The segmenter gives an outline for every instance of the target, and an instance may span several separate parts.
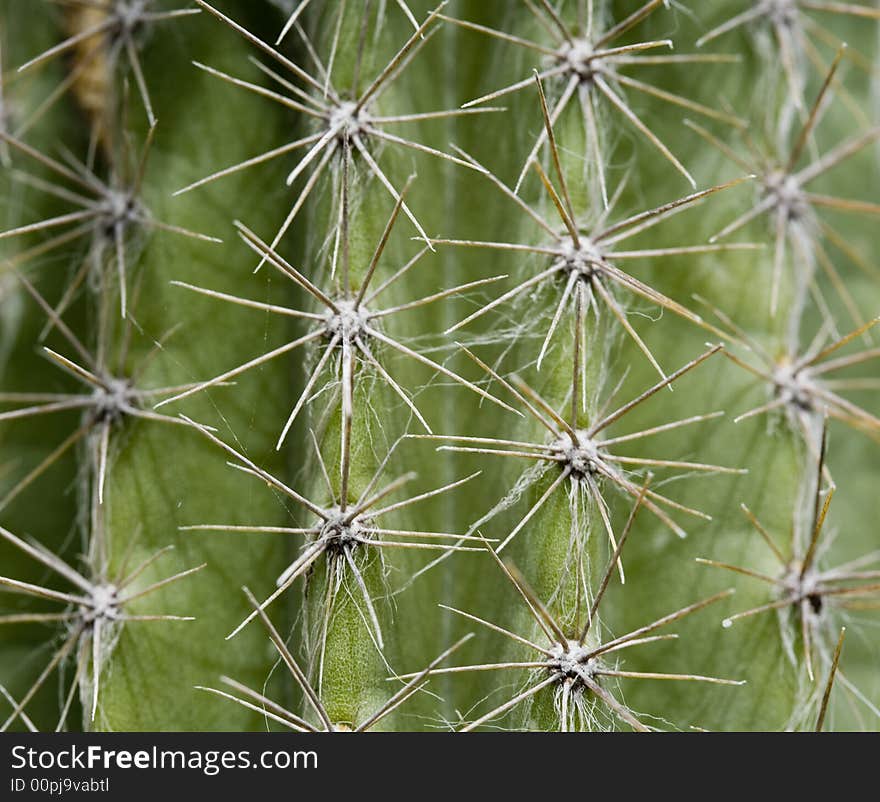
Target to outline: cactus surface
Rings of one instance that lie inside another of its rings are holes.
[[[877,1],[447,0],[104,0],[89,4],[0,0],[0,730],[551,730],[876,730],[880,724],[878,501],[880,274],[877,263]]]

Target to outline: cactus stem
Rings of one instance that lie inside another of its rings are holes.
[[[415,694],[423,689],[432,674],[439,673],[436,668],[459,648],[472,638],[472,634],[466,635],[440,654],[423,670],[414,674],[390,679],[410,679],[404,685],[365,720],[357,724],[350,722],[333,722],[327,710],[283,639],[264,611],[264,605],[259,604],[248,589],[244,588],[245,594],[267,631],[276,650],[305,696],[309,704],[320,720],[320,727],[316,727],[303,718],[244,685],[226,677],[220,679],[244,698],[209,687],[196,686],[197,689],[209,692],[232,701],[247,708],[264,712],[273,720],[292,730],[300,732],[336,732],[345,731],[364,732],[373,728]]]
[[[108,577],[106,565],[99,568],[92,580],[77,571],[36,541],[26,542],[1,526],[0,536],[7,542],[72,584],[75,589],[73,594],[0,576],[0,584],[16,592],[62,604],[69,609],[60,614],[14,615],[0,617],[0,625],[25,623],[35,621],[58,621],[68,625],[68,635],[32,686],[0,727],[3,732],[23,713],[25,707],[52,673],[76,647],[80,654],[75,675],[58,723],[59,729],[63,726],[76,689],[84,679],[83,659],[90,654],[92,665],[92,691],[89,707],[91,722],[95,720],[103,665],[117,637],[113,630],[128,622],[161,621],[192,621],[192,617],[172,615],[143,615],[127,612],[127,605],[170,584],[181,580],[203,569],[206,564],[178,572],[166,578],[136,590],[130,588],[145,570],[170,549],[161,549],[128,574],[125,562],[116,577]],[[103,538],[103,532],[92,532],[97,541]],[[103,527],[103,519],[99,515],[96,527]]]
[[[324,557],[333,576],[329,584],[333,592],[328,602],[331,608],[336,594],[342,587],[346,572],[350,572],[358,587],[369,614],[377,645],[380,651],[384,648],[383,636],[371,597],[353,555],[356,551],[377,549],[380,555],[387,548],[438,550],[444,552],[481,552],[482,548],[463,546],[456,543],[425,543],[419,541],[436,539],[457,541],[463,537],[457,534],[420,530],[391,529],[377,524],[378,520],[388,514],[425,500],[448,493],[476,477],[477,473],[434,489],[382,507],[377,507],[380,501],[389,496],[414,478],[414,474],[405,474],[373,492],[386,466],[384,461],[355,503],[351,507],[343,494],[348,486],[350,463],[343,461],[342,491],[336,492],[327,478],[332,503],[328,506],[316,504],[293,490],[207,430],[204,426],[182,416],[184,420],[240,463],[233,466],[264,480],[321,519],[309,528],[241,527],[210,524],[186,527],[193,531],[270,532],[310,537],[300,554],[277,579],[275,591],[227,637],[232,638]]]
[[[73,89],[84,107],[95,116],[100,137],[106,134],[102,120],[109,105],[107,97],[110,88],[106,85],[121,60],[125,60],[134,78],[140,98],[150,126],[155,126],[156,118],[140,59],[138,42],[147,26],[199,13],[199,9],[179,9],[167,11],[152,11],[156,0],[106,0],[108,2],[75,7],[68,12],[71,33],[69,37],[32,58],[18,69],[20,73],[69,53],[74,54],[74,66],[68,78],[51,94],[27,123],[27,127],[59,100],[68,90]]]
[[[723,626],[728,629],[735,621],[772,610],[790,609],[800,622],[806,670],[812,681],[815,657],[813,645],[822,635],[828,624],[828,607],[846,608],[852,604],[857,607],[864,602],[873,603],[880,594],[880,570],[859,570],[865,564],[876,563],[876,555],[870,554],[859,560],[833,569],[820,569],[816,563],[830,543],[830,535],[823,536],[823,530],[835,488],[831,484],[822,502],[827,432],[827,422],[817,463],[812,523],[808,539],[804,537],[796,523],[792,525],[788,558],[784,556],[767,531],[743,504],[743,512],[770,548],[779,564],[779,573],[773,576],[749,569],[712,560],[697,559],[702,564],[742,574],[772,586],[776,597],[771,601],[731,615],[723,620]]]
[[[70,156],[70,166],[63,164],[15,138],[0,131],[0,137],[9,145],[78,187],[79,192],[73,192],[61,185],[23,176],[26,182],[54,196],[63,198],[72,204],[76,210],[56,217],[14,228],[0,233],[0,239],[11,238],[65,226],[78,224],[52,242],[42,243],[39,253],[45,253],[80,237],[89,237],[96,265],[100,263],[100,256],[107,247],[114,251],[117,273],[119,277],[121,315],[124,319],[127,313],[126,238],[130,229],[136,227],[165,231],[207,242],[220,243],[219,239],[154,219],[138,199],[156,129],[154,125],[150,130],[142,152],[134,164],[129,151],[122,156],[133,176],[128,177],[115,171],[106,183],[92,169]],[[80,194],[84,190],[88,195]]]
[[[412,267],[425,250],[421,251],[400,270],[367,296],[370,285],[394,224],[404,204],[403,194],[398,199],[383,235],[376,247],[359,290],[355,293],[350,286],[348,259],[344,259],[343,276],[344,291],[332,297],[323,292],[245,226],[238,224],[239,233],[247,245],[283,275],[305,290],[327,310],[322,315],[265,304],[181,283],[182,287],[231,303],[284,315],[314,320],[315,329],[305,335],[206,381],[188,388],[182,392],[157,404],[156,409],[231,379],[307,343],[322,339],[327,341],[323,354],[315,366],[282,429],[276,447],[280,449],[298,415],[311,397],[329,359],[334,354],[340,354],[336,371],[343,374],[343,415],[346,421],[351,419],[356,357],[364,364],[373,368],[410,409],[428,432],[432,430],[412,400],[374,354],[370,343],[378,342],[443,375],[500,407],[519,414],[507,404],[443,365],[410,348],[384,331],[384,320],[400,313],[422,307],[504,278],[500,276],[473,281],[405,303],[381,309],[373,309],[366,306],[367,297],[372,301]],[[343,448],[343,460],[347,458],[348,445]]]
[[[213,74],[248,91],[267,97],[318,119],[321,129],[316,136],[298,140],[237,165],[220,171],[189,186],[182,192],[258,163],[266,161],[305,145],[311,147],[288,175],[286,181],[288,187],[317,159],[317,164],[270,245],[269,250],[277,248],[330,159],[335,155],[341,157],[345,170],[354,150],[358,152],[375,178],[385,187],[417,230],[420,238],[430,245],[429,237],[408,206],[402,202],[402,197],[370,152],[366,142],[373,138],[405,148],[422,152],[471,169],[477,169],[471,164],[448,154],[385,130],[385,126],[418,121],[426,118],[439,119],[461,116],[461,110],[431,112],[426,115],[380,116],[372,113],[373,103],[406,69],[412,59],[428,40],[436,28],[426,34],[437,18],[445,2],[431,13],[380,71],[365,90],[360,91],[355,80],[350,99],[334,87],[331,78],[332,63],[329,68],[317,61],[318,72],[325,77],[323,86],[317,77],[290,61],[271,46],[202,0],[196,0],[201,6],[284,66],[298,79],[327,99],[327,103],[313,98],[271,71],[266,71],[282,88],[314,103],[318,110],[308,111],[297,100],[256,86],[208,68]],[[497,112],[503,109],[487,108],[481,112]],[[299,8],[290,17],[295,21]],[[309,52],[315,53],[309,42]]]
[[[581,105],[586,133],[595,148],[599,148],[595,118],[594,99],[599,94],[628,120],[695,189],[697,185],[689,172],[654,132],[632,109],[624,97],[612,88],[616,83],[713,117],[719,117],[719,112],[623,75],[619,71],[620,67],[638,66],[642,63],[640,53],[662,47],[672,47],[671,40],[645,41],[613,47],[608,46],[653,13],[663,3],[658,0],[650,0],[628,17],[603,33],[592,32],[592,14],[588,20],[581,20],[582,32],[568,26],[547,2],[539,9],[528,3],[529,8],[550,35],[550,45],[514,36],[489,27],[451,18],[443,18],[459,26],[543,55],[545,64],[534,73],[539,81],[552,80],[563,87],[551,111],[545,107],[547,122],[552,125],[558,120],[577,93]],[[465,109],[526,89],[533,81],[528,77],[463,104]],[[518,194],[529,168],[535,161],[542,146],[550,140],[550,132],[546,127],[536,140],[520,173],[513,192]],[[604,176],[600,167],[603,201],[607,204]],[[662,63],[649,56],[645,64]]]
[[[874,432],[880,430],[880,420],[862,408],[840,395],[836,390],[863,389],[872,387],[870,379],[865,386],[858,379],[840,380],[837,384],[826,375],[880,357],[880,348],[869,348],[843,357],[829,358],[854,340],[865,335],[880,322],[880,318],[876,318],[844,335],[828,341],[827,327],[820,328],[811,345],[801,355],[789,354],[774,358],[755,340],[741,332],[738,336],[745,337],[744,344],[757,360],[757,365],[725,350],[725,355],[734,363],[765,383],[770,391],[770,397],[768,401],[741,414],[733,420],[737,422],[778,409],[783,409],[791,425],[801,430],[808,445],[815,455],[818,451],[817,432],[822,416],[827,415],[856,429]],[[730,319],[722,314],[722,323],[731,323]]]
[[[568,421],[535,391],[519,379],[506,380],[469,350],[464,351],[520,402],[528,413],[550,433],[550,442],[493,441],[471,445],[443,445],[442,450],[522,458],[558,465],[560,472],[527,513],[502,541],[496,551],[502,551],[526,525],[554,493],[567,481],[571,484],[571,492],[577,496],[586,491],[600,512],[613,549],[617,546],[607,514],[607,507],[599,487],[599,481],[609,481],[626,495],[636,498],[642,494],[619,466],[630,464],[643,466],[679,468],[716,473],[739,473],[743,471],[722,466],[658,459],[633,458],[612,454],[607,450],[609,444],[642,437],[664,430],[694,423],[717,417],[719,413],[696,416],[609,440],[596,438],[599,433],[675,380],[686,374],[721,349],[715,346],[674,373],[613,412],[604,415],[587,428],[580,428],[578,406],[575,399],[579,396],[579,372],[575,370],[571,391],[572,403],[571,416]],[[685,532],[657,504],[663,504],[699,517],[706,517],[704,513],[683,506],[653,491],[645,490],[645,506],[678,535],[683,536]],[[427,435],[422,437],[459,442],[471,442],[470,438],[453,435]],[[535,474],[532,483],[540,477]]]
[[[718,192],[738,185],[740,180],[721,184],[643,212],[608,226],[603,216],[593,230],[578,225],[574,219],[568,189],[562,178],[561,198],[539,166],[544,186],[554,205],[565,230],[562,234],[554,230],[539,213],[523,202],[496,177],[487,171],[490,180],[554,238],[549,244],[538,246],[528,244],[447,239],[434,239],[435,243],[469,248],[498,249],[513,252],[530,251],[550,258],[551,265],[494,299],[448,329],[447,333],[457,330],[536,286],[553,284],[560,280],[565,282],[538,358],[539,370],[567,305],[573,305],[577,316],[576,330],[581,331],[588,308],[599,316],[598,298],[608,309],[663,378],[665,374],[653,354],[629,322],[625,311],[609,289],[615,285],[662,308],[666,309],[716,334],[720,331],[692,311],[616,266],[616,260],[646,259],[679,255],[698,255],[713,251],[711,245],[659,249],[617,250],[615,246]],[[538,86],[545,120],[545,129],[558,175],[562,175],[552,124],[539,82]],[[741,242],[733,247],[748,250],[761,246]],[[473,158],[461,153],[472,165],[480,166]]]
[[[801,168],[796,169],[808,146],[844,51],[842,47],[826,74],[822,85],[788,153],[775,158],[763,151],[744,129],[737,129],[751,155],[751,162],[741,159],[730,147],[700,126],[690,121],[684,123],[738,166],[756,174],[760,193],[755,204],[712,237],[709,243],[714,243],[735,233],[757,218],[766,217],[772,221],[775,239],[772,281],[769,296],[771,314],[775,315],[778,306],[783,266],[786,259],[786,246],[790,245],[798,256],[794,263],[797,287],[803,292],[811,280],[815,260],[810,248],[816,238],[814,232],[820,224],[814,207],[827,207],[850,213],[875,214],[878,210],[872,205],[835,197],[829,197],[810,192],[807,187],[810,183],[861,151],[880,137],[880,128],[875,127],[860,135],[845,141],[821,156],[817,155]]]
[[[585,697],[595,697],[607,707],[611,714],[640,731],[648,730],[632,712],[601,685],[602,677],[656,680],[693,681],[725,685],[742,685],[743,681],[689,674],[620,671],[611,663],[607,663],[602,656],[661,639],[676,638],[674,634],[650,635],[656,630],[675,622],[729,596],[729,590],[683,608],[620,637],[603,642],[591,625],[596,618],[605,589],[619,559],[621,548],[627,537],[638,509],[645,501],[646,484],[640,493],[614,554],[609,562],[601,588],[593,602],[580,637],[567,635],[561,623],[555,620],[512,564],[501,561],[488,543],[486,547],[524,602],[532,617],[548,640],[548,646],[542,647],[532,643],[529,639],[472,615],[450,608],[446,608],[504,635],[518,643],[527,645],[541,655],[541,660],[468,665],[436,669],[438,674],[501,670],[531,670],[532,676],[527,689],[462,728],[463,732],[471,731],[492,720],[553,685],[560,707],[560,730],[565,731],[577,724],[570,719],[572,715],[585,714]],[[587,641],[592,630],[593,638]],[[575,631],[580,625],[575,621]]]
[[[96,434],[97,501],[103,503],[105,485],[108,469],[110,433],[127,420],[141,420],[177,425],[183,423],[178,418],[152,412],[147,408],[157,397],[179,393],[191,387],[187,385],[148,388],[138,387],[136,381],[143,364],[129,375],[123,373],[128,354],[126,346],[120,350],[117,372],[109,369],[102,353],[91,353],[61,319],[46,300],[26,278],[16,273],[20,282],[37,302],[54,326],[61,332],[68,344],[79,356],[79,363],[45,346],[41,351],[50,361],[85,387],[87,393],[0,393],[0,405],[25,403],[23,407],[0,413],[0,421],[16,420],[74,410],[82,411],[84,418],[80,427],[0,500],[0,509],[4,508],[20,493],[81,439]],[[125,344],[130,341],[131,321],[126,320]]]

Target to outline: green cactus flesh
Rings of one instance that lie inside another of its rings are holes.
[[[877,214],[876,5],[605,0],[334,2],[109,0],[92,6],[1,0],[0,191],[0,536],[0,729],[171,730],[874,730],[878,727],[876,514],[878,278],[871,229]]]

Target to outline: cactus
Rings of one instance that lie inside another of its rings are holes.
[[[872,512],[876,511],[878,280],[870,236],[879,130],[870,117],[879,7],[871,0],[843,4],[786,0],[676,4],[664,0],[382,1],[105,0],[84,5],[2,0],[0,4],[0,158],[5,215],[0,231],[0,730],[668,730],[876,729],[880,715],[873,629],[880,590]]]

